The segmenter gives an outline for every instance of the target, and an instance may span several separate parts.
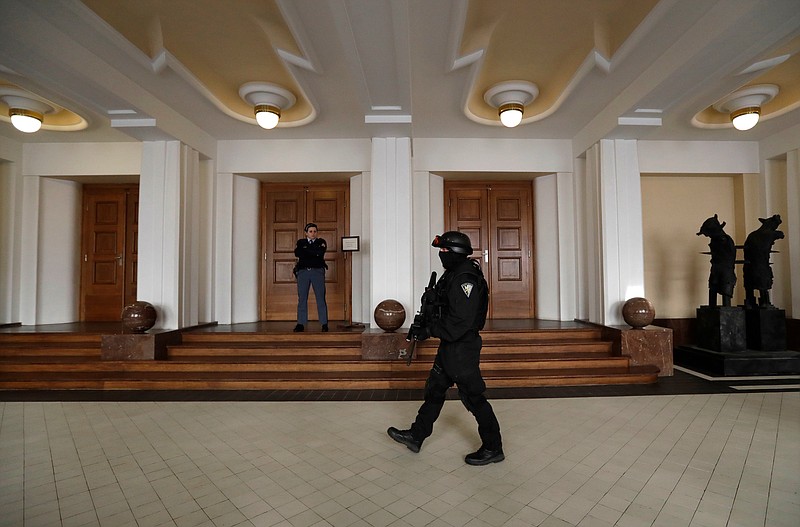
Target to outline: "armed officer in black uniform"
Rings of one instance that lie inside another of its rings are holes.
[[[478,332],[483,328],[488,308],[488,287],[479,266],[467,258],[473,251],[469,237],[461,232],[447,231],[433,240],[432,246],[438,248],[445,272],[432,290],[424,293],[434,298],[423,298],[423,303],[432,302],[438,307],[439,316],[420,325],[412,325],[412,333],[417,340],[423,340],[431,336],[441,338],[433,367],[425,384],[424,401],[410,430],[400,430],[391,426],[387,432],[396,441],[405,445],[414,452],[418,452],[424,440],[429,436],[444,404],[447,390],[455,383],[462,403],[475,416],[482,445],[478,450],[466,456],[464,461],[471,465],[483,465],[504,461],[499,424],[491,406],[484,395],[486,387],[479,368],[482,340]]]

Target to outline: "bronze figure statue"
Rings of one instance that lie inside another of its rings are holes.
[[[711,269],[709,277],[709,306],[713,307],[717,306],[717,294],[722,295],[722,306],[730,307],[736,280],[735,268],[736,256],[736,249],[733,239],[724,232],[725,222],[720,223],[717,214],[704,221],[697,235],[704,235],[710,238],[709,246],[711,257]]]
[[[748,235],[744,244],[744,262],[743,269],[745,293],[745,308],[771,307],[769,292],[773,283],[773,273],[771,268],[770,259],[771,248],[776,240],[784,238],[784,233],[776,229],[782,222],[780,215],[776,214],[768,218],[758,218],[762,225]],[[755,295],[755,290],[759,290],[759,299],[757,305]]]

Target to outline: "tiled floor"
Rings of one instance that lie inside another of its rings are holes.
[[[0,402],[0,526],[140,525],[145,526],[415,526],[419,527],[540,526],[793,527],[800,525],[800,392],[773,391],[756,393],[712,393],[517,399],[495,399],[493,403],[504,432],[506,461],[486,467],[465,466],[462,456],[478,446],[474,420],[457,401],[448,401],[434,432],[417,455],[389,439],[384,432],[389,425],[406,427],[417,410],[418,401],[372,401],[260,402],[252,401]]]

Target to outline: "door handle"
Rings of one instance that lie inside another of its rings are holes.
[[[116,258],[117,261],[119,266],[122,266],[123,264],[123,256],[121,255],[117,255]]]
[[[489,263],[489,253],[488,249],[485,249],[483,252],[484,261],[485,263]]]

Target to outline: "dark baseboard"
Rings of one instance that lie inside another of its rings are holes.
[[[653,321],[653,325],[668,328],[673,330],[673,346],[675,347],[694,344],[695,340],[695,331],[696,319],[692,318],[665,318],[661,319],[657,318]]]

